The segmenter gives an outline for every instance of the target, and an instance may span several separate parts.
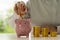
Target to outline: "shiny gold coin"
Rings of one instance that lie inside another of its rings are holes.
[[[57,36],[57,32],[51,32],[50,35],[52,37],[56,37]]]
[[[48,37],[48,28],[42,28],[42,37]]]
[[[40,26],[34,26],[33,29],[33,33],[34,37],[39,37],[40,35]]]

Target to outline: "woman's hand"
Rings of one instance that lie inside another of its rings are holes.
[[[21,15],[19,16],[23,18],[27,12],[28,10],[28,9],[23,1],[19,2],[18,1],[15,5],[14,10],[18,15]]]

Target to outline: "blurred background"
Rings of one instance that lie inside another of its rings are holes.
[[[0,0],[0,33],[16,33],[14,32],[14,28],[12,28],[12,27],[8,25],[8,21],[12,16],[14,12],[13,7],[14,9],[14,4],[18,1],[24,1],[25,3],[29,0]]]

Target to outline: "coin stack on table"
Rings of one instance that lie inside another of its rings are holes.
[[[56,37],[57,36],[57,32],[56,31],[52,31],[51,33],[50,31],[50,36],[52,37]]]
[[[42,28],[42,37],[48,37],[48,28]]]
[[[34,26],[33,29],[33,33],[34,37],[40,37],[40,26]]]

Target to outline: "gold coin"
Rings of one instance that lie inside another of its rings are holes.
[[[48,28],[42,28],[42,36],[44,37],[48,37]]]
[[[56,37],[57,36],[57,32],[52,32],[50,33],[51,37]]]
[[[39,37],[40,35],[40,26],[34,26],[33,29],[33,33],[34,37]]]

